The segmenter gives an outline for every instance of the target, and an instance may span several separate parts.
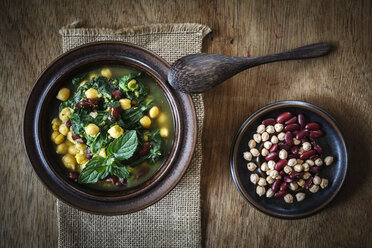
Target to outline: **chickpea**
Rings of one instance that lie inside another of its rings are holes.
[[[74,145],[72,145],[68,147],[68,153],[74,156],[78,153],[78,151]]]
[[[296,191],[298,188],[298,184],[294,182],[292,182],[289,184],[289,188],[293,191]]]
[[[314,161],[315,165],[320,166],[324,165],[323,164],[323,163],[322,159],[318,158]]]
[[[287,167],[286,165],[283,169],[286,174],[290,174],[293,170],[292,167],[291,167],[287,165]]]
[[[255,163],[251,162],[250,161],[247,165],[248,170],[250,171],[254,171],[257,167],[257,165]]]
[[[256,174],[251,174],[250,179],[250,180],[253,184],[257,184],[257,183],[259,180],[259,176]]]
[[[306,195],[305,194],[305,193],[300,192],[296,194],[296,198],[298,202],[300,202],[304,200]]]
[[[268,175],[275,179],[276,179],[279,174],[279,172],[275,170],[270,170],[269,172],[268,170]]]
[[[93,118],[96,118],[98,115],[98,113],[96,112],[92,112],[88,114]]]
[[[85,91],[85,93],[86,97],[89,98],[98,98],[99,94],[99,93],[96,89],[92,88],[91,88]]]
[[[99,156],[106,158],[107,157],[105,148],[101,148],[99,152]]]
[[[286,159],[288,155],[288,152],[286,150],[282,149],[283,150],[280,150],[279,154],[279,158],[282,159]]]
[[[60,133],[58,131],[54,131],[51,135],[51,140],[54,142],[56,138]]]
[[[285,139],[285,133],[283,132],[279,133],[277,136],[279,141],[284,141]]]
[[[270,188],[269,188],[266,193],[266,197],[270,198],[274,196],[274,193],[272,189]]]
[[[54,131],[58,131],[59,129],[59,125],[55,124],[52,124],[52,130]]]
[[[87,162],[88,162],[88,161],[84,154],[81,154],[79,153],[75,155],[76,162],[79,164],[83,164]]]
[[[278,180],[282,179],[281,175],[278,175],[274,178]]]
[[[311,150],[312,147],[310,143],[308,142],[304,142],[302,145],[302,147],[304,151],[308,151]]]
[[[305,161],[308,165],[309,164],[310,167],[315,165],[314,161],[312,160],[307,160]]]
[[[315,193],[319,190],[319,186],[314,184],[310,187],[309,191],[313,193]]]
[[[303,177],[304,180],[306,180],[310,178],[311,177],[311,173],[307,172],[305,172],[302,177]]]
[[[294,170],[297,172],[302,172],[304,168],[303,167],[301,164],[298,164],[294,166]]]
[[[249,149],[250,147],[251,149],[256,147],[256,141],[252,139],[248,142]]]
[[[167,138],[169,136],[169,132],[167,128],[161,128],[160,131],[160,136],[164,138]]]
[[[72,133],[70,130],[67,135],[67,137],[68,141],[69,141],[74,144],[76,144],[76,143],[75,139],[74,141],[72,137]]]
[[[278,137],[275,135],[274,134],[271,138],[271,142],[274,144],[277,144],[279,141]]]
[[[266,162],[262,163],[260,168],[262,172],[263,171],[265,172],[269,170],[268,164],[269,163]]]
[[[261,186],[257,186],[256,191],[256,193],[260,196],[264,195],[266,191],[265,188],[266,187]]]
[[[258,185],[262,186],[266,186],[267,185],[266,180],[265,178],[261,177],[260,176],[258,183]]]
[[[302,166],[303,166],[303,170],[306,172],[310,170],[310,165],[306,163],[303,163]]]
[[[298,164],[303,164],[303,160],[299,159],[297,159],[296,162]]]
[[[328,183],[328,179],[322,178],[321,180],[320,187],[323,189],[327,187],[329,182]]]
[[[334,157],[330,156],[327,156],[324,160],[325,165],[327,166],[331,165],[334,161]]]
[[[276,162],[275,164],[275,161],[271,160],[269,161],[268,162],[268,166],[270,170],[274,170]]]
[[[54,142],[57,146],[58,145],[62,143],[63,143],[65,136],[61,134],[57,134],[59,135],[56,137],[55,136]]]
[[[62,157],[62,162],[66,168],[71,170],[75,170],[76,162],[75,158],[70,154],[67,154]]]
[[[146,115],[142,117],[139,122],[140,122],[141,125],[145,128],[149,128],[151,125],[151,119],[147,116]]]
[[[253,157],[251,153],[249,152],[244,152],[243,155],[244,159],[248,161],[251,161]]]
[[[118,125],[116,125],[112,127],[108,130],[108,134],[109,133],[111,137],[115,138],[115,139],[121,136],[124,132],[124,130]]]
[[[56,153],[59,154],[66,154],[68,149],[68,146],[64,143],[60,143],[62,144],[57,145],[56,149]]]
[[[266,149],[270,149],[272,147],[272,143],[270,141],[266,141],[264,144],[264,146]]]
[[[159,115],[160,111],[158,107],[157,106],[153,106],[149,111],[149,117],[153,119],[157,118]]]
[[[259,134],[263,134],[261,133],[265,132],[266,129],[265,125],[262,124],[257,127],[257,131],[255,131]]]
[[[160,113],[158,119],[157,117],[157,122],[160,124],[162,124],[166,123],[167,119],[167,115],[163,113]]]
[[[69,115],[70,117],[71,113],[68,107],[67,107],[63,109],[62,109],[60,113],[59,114],[59,119],[63,121],[63,122],[67,122],[69,119]]]
[[[120,105],[123,110],[130,109],[131,107],[131,100],[129,99],[123,98],[125,99],[120,99],[119,101]]]
[[[266,180],[268,184],[273,184],[275,180],[270,176],[268,176],[267,175]]]
[[[301,141],[296,139],[297,138],[293,138],[293,141],[294,145],[298,145],[301,144]]]
[[[261,135],[262,141],[266,141],[269,140],[270,136],[267,132],[265,132]]]
[[[297,183],[302,189],[305,185],[305,180],[301,179],[300,178],[297,182]]]
[[[68,134],[69,130],[65,124],[61,124],[59,127],[59,129],[58,129],[60,133],[64,135],[65,136]]]
[[[265,155],[266,157],[269,153],[268,149],[264,148],[261,150],[261,155],[265,157]]]
[[[251,154],[255,157],[258,157],[260,155],[260,151],[259,153],[258,149],[254,148],[250,150]]]
[[[67,88],[62,88],[62,90],[61,88],[57,94],[56,98],[59,100],[64,101],[68,100],[68,99],[70,96],[70,90]]]
[[[99,134],[99,127],[96,125],[92,123],[88,124],[85,128],[85,131],[87,135],[93,136],[97,134],[98,132]]]
[[[275,132],[274,126],[270,125],[266,127],[266,132],[269,134],[274,134]]]
[[[278,123],[274,125],[274,128],[277,133],[279,133],[283,130],[284,126],[283,124],[279,123]]]
[[[297,164],[297,160],[294,158],[290,159],[289,159],[287,163],[289,167],[290,166],[292,167],[295,166]]]
[[[104,68],[101,70],[101,74],[102,76],[110,79],[112,77],[112,73],[110,69],[108,68]]]
[[[304,153],[304,151],[303,147],[300,147],[298,153],[299,155],[300,153],[300,155]]]
[[[290,194],[286,194],[284,197],[285,202],[288,203],[293,203],[293,196]]]
[[[77,143],[75,146],[78,151],[83,154],[85,154],[85,153],[87,150],[87,146],[84,144]]]
[[[256,143],[260,143],[262,140],[261,135],[259,134],[255,134],[254,133],[253,138]]]
[[[52,124],[57,124],[58,126],[63,123],[61,121],[61,120],[57,118],[54,118],[51,123]]]
[[[319,176],[315,176],[313,179],[313,184],[319,185],[321,182],[321,178]]]

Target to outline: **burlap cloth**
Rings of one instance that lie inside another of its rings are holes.
[[[192,161],[185,175],[176,187],[163,199],[151,206],[141,211],[128,215],[107,217],[89,214],[75,209],[57,200],[59,234],[58,239],[58,247],[197,247],[201,246],[200,188],[200,169],[202,161],[202,151],[201,138],[203,125],[204,111],[202,95],[193,95],[192,98],[195,105],[198,125],[198,134],[196,148]],[[134,43],[151,50],[165,59],[171,64],[179,58],[188,54],[201,52],[203,38],[210,32],[209,27],[203,25],[187,23],[183,24],[156,24],[116,30],[108,29],[90,29],[76,28],[77,22],[71,25],[61,29],[63,52],[88,42],[107,40],[114,40]]]

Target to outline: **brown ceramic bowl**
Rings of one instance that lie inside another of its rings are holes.
[[[121,42],[93,42],[74,49],[62,55],[50,64],[37,80],[30,94],[24,114],[23,132],[26,151],[33,167],[40,179],[55,196],[74,207],[87,212],[98,214],[111,215],[131,213],[149,206],[159,200],[172,190],[184,174],[190,162],[195,147],[196,137],[196,117],[194,107],[190,96],[173,90],[167,82],[167,72],[170,67],[168,63],[154,53],[135,45]],[[79,184],[68,179],[68,172],[63,166],[50,141],[50,122],[52,107],[58,104],[55,96],[60,88],[80,72],[102,65],[125,65],[139,70],[145,73],[159,85],[165,96],[171,108],[175,133],[172,146],[164,162],[155,174],[144,183],[134,188],[118,191],[102,191]]]

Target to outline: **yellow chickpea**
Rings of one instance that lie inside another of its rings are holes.
[[[115,138],[115,139],[119,137],[123,134],[124,130],[118,125],[116,125],[112,127],[108,130],[108,134],[109,133],[111,137]]]
[[[59,114],[60,121],[61,119],[63,122],[67,122],[69,119],[70,114],[71,116],[71,112],[67,106],[66,108],[62,109],[60,113]]]
[[[62,162],[66,168],[71,170],[75,170],[76,162],[75,157],[70,154],[67,154],[62,157]]]
[[[158,107],[157,106],[153,106],[149,111],[149,117],[153,119],[157,118],[159,115],[160,111]]]
[[[60,89],[56,97],[58,99],[62,101],[64,101],[68,100],[68,99],[70,96],[70,90],[67,88],[63,88],[61,89]]]
[[[64,143],[60,143],[62,144],[57,145],[56,149],[56,153],[59,154],[66,154],[68,150],[68,146]]]
[[[59,129],[59,125],[55,124],[52,124],[52,130],[54,131],[58,131]]]
[[[160,136],[164,138],[167,138],[169,135],[169,130],[166,128],[161,128],[160,131]]]
[[[105,158],[107,157],[106,153],[105,148],[101,148],[99,152],[99,156],[101,156]]]
[[[112,77],[112,73],[110,69],[108,68],[103,68],[101,71],[101,75],[107,78],[111,78]]]
[[[131,107],[131,100],[129,99],[120,99],[119,101],[120,105],[123,110],[130,109]]]
[[[56,138],[60,133],[58,131],[54,131],[51,135],[51,140],[54,142]]]
[[[61,134],[60,134],[54,139],[54,143],[57,145],[61,144],[64,140],[65,136]]]
[[[72,145],[68,147],[68,153],[74,156],[78,153],[78,151],[74,145]]]
[[[65,124],[61,124],[59,127],[59,132],[65,136],[68,134],[69,130]]]
[[[70,130],[67,135],[68,142],[69,140],[72,144],[76,144],[76,143],[75,139],[74,141],[72,137],[72,133]]]
[[[92,88],[91,88],[85,91],[85,93],[86,97],[89,98],[98,98],[99,93],[96,89]]]
[[[88,161],[84,154],[81,154],[79,153],[75,155],[76,162],[79,164],[83,164],[87,162]]]
[[[61,124],[62,124],[61,120],[57,118],[54,118],[51,123],[51,124],[55,124],[59,126]]]
[[[91,73],[89,76],[89,80],[90,82],[93,78],[97,78],[98,76],[99,75],[95,73]]]
[[[157,119],[158,123],[161,124],[165,124],[167,120],[167,115],[163,113],[160,113]]]
[[[144,116],[140,119],[140,124],[145,128],[149,128],[151,125],[151,119],[147,116],[146,115]]]
[[[96,125],[92,123],[89,124],[85,127],[85,131],[87,135],[91,135],[92,136],[96,135],[99,131],[99,127]]]
[[[80,153],[85,154],[86,149],[87,151],[87,146],[84,144],[77,143],[75,146],[76,148],[79,152]]]

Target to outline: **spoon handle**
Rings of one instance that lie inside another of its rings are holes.
[[[329,53],[332,47],[329,43],[317,43],[300,47],[284,52],[279,53],[270,55],[255,57],[250,58],[246,58],[245,68],[249,68],[255,66],[272,62],[287,60],[303,59],[319,57],[325,55]]]

